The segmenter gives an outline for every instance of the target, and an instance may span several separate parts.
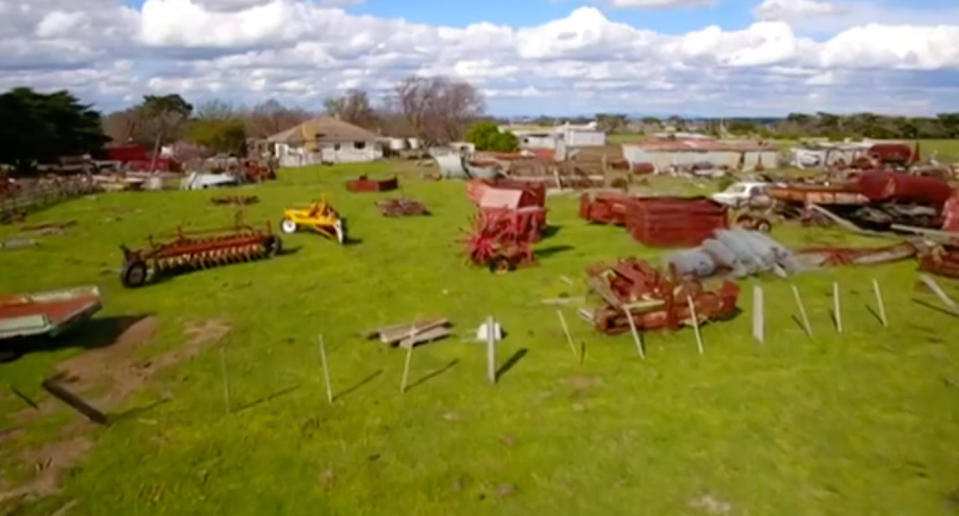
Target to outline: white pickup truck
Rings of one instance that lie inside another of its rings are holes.
[[[772,202],[767,190],[771,186],[769,183],[757,182],[738,182],[729,186],[725,191],[714,194],[709,197],[713,200],[718,203],[735,208],[754,207],[768,207]]]

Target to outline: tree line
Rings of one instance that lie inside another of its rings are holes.
[[[471,125],[484,118],[485,102],[480,92],[468,83],[445,77],[423,77],[413,76],[399,82],[374,105],[367,92],[355,89],[325,100],[321,109],[315,110],[285,106],[273,98],[248,109],[222,100],[210,100],[195,106],[178,94],[145,96],[139,104],[104,116],[66,90],[46,95],[27,88],[17,88],[0,95],[0,118],[5,121],[0,130],[0,165],[8,165],[25,174],[39,163],[54,162],[60,157],[97,153],[106,143],[143,145],[155,151],[161,146],[176,142],[193,143],[209,154],[245,154],[247,140],[267,138],[322,114],[330,115],[377,133],[390,136],[419,138],[428,146],[462,139]]]
[[[813,114],[793,113],[784,118],[751,118],[747,117],[725,118],[702,118],[688,119],[676,115],[665,118],[650,117],[632,118],[624,114],[599,113],[594,118],[600,128],[610,133],[648,132],[671,129],[711,134],[718,137],[732,135],[764,138],[793,139],[820,137],[834,140],[871,138],[876,139],[950,139],[959,138],[959,113],[943,113],[933,117],[910,117],[863,113],[846,115],[818,112]]]

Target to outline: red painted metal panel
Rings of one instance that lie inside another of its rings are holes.
[[[651,246],[697,246],[707,239],[712,237],[715,230],[728,228],[728,217],[726,208],[705,198],[688,198],[648,197],[633,199],[627,204],[626,224],[628,232],[638,241]]]
[[[373,180],[369,179],[365,176],[361,176],[360,178],[353,180],[347,182],[347,189],[353,192],[368,192],[387,191],[396,190],[399,186],[397,177],[385,180]]]

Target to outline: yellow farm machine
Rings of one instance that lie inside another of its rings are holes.
[[[281,228],[284,233],[291,234],[296,232],[301,226],[305,226],[328,238],[334,239],[342,245],[347,241],[346,220],[324,199],[310,204],[297,206],[284,210],[284,216],[281,222]]]

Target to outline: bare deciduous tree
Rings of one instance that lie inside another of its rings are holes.
[[[311,118],[313,114],[301,109],[287,108],[275,100],[271,99],[254,107],[246,117],[246,129],[247,135],[257,138],[266,138],[293,127]]]
[[[423,139],[427,144],[442,143],[460,139],[471,124],[484,113],[484,100],[478,91],[469,83],[457,81],[444,77],[413,77],[405,79],[396,85],[392,101],[419,137]]]
[[[342,120],[359,126],[367,128],[371,127],[377,123],[377,115],[371,104],[367,93],[360,90],[350,89],[341,97],[328,98],[324,103],[327,114],[336,116]]]

